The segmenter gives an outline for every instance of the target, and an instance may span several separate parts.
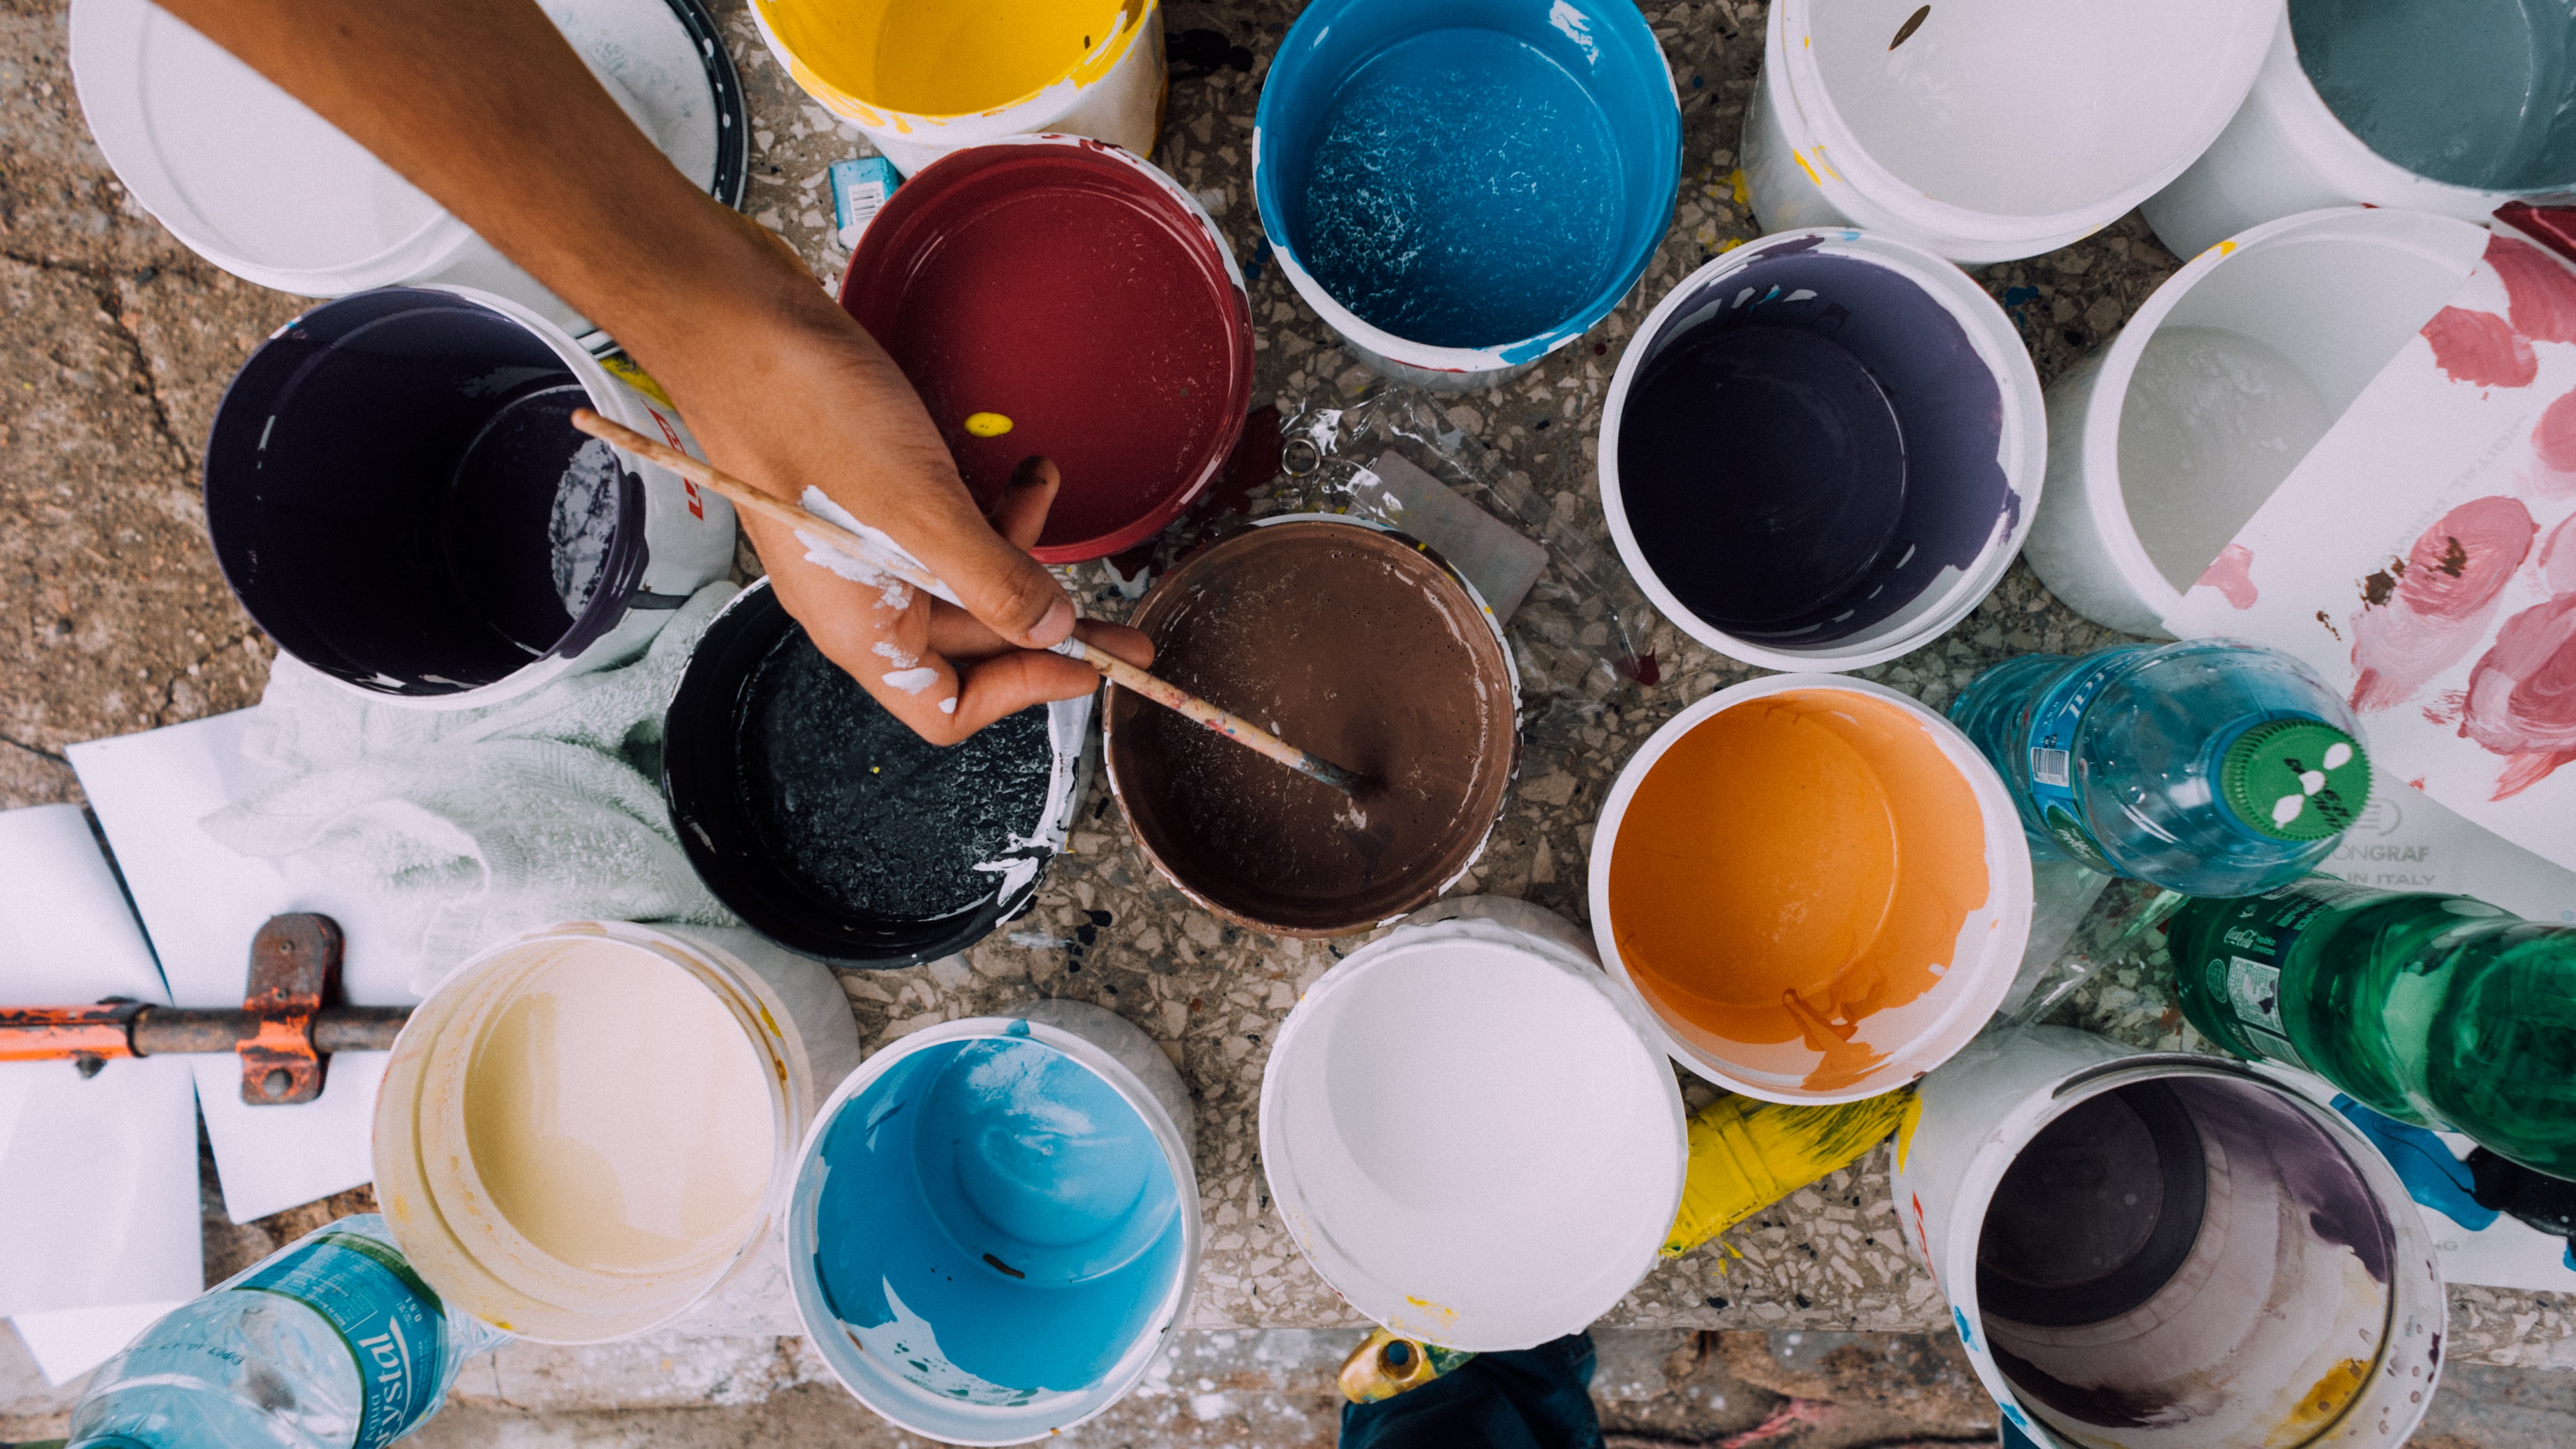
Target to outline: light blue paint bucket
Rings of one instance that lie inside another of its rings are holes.
[[[870,1059],[825,1103],[803,1148],[787,1220],[790,1277],[805,1330],[846,1388],[899,1428],[965,1446],[1016,1444],[1064,1431],[1106,1409],[1133,1386],[1188,1308],[1203,1238],[1192,1156],[1194,1129],[1188,1093],[1166,1056],[1141,1030],[1102,1007],[1047,1000],[1021,1018],[971,1018],[914,1033]]]
[[[1319,0],[1305,9],[1282,43],[1262,88],[1253,141],[1256,198],[1268,238],[1293,286],[1367,363],[1400,380],[1448,391],[1491,385],[1581,335],[1619,303],[1653,257],[1674,206],[1680,163],[1679,103],[1659,44],[1630,0]]]

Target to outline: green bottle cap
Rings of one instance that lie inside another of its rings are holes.
[[[2273,839],[2302,842],[2326,839],[2350,827],[2368,801],[2371,769],[2360,743],[2339,728],[2311,717],[2291,717],[2263,722],[2246,731],[2228,749],[2219,767],[2220,800],[2248,827]]]

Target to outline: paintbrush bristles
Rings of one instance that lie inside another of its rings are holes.
[[[939,597],[951,593],[942,581],[869,539],[737,479],[706,462],[585,408],[574,411],[570,420],[576,429],[655,463],[723,497],[742,510],[823,539],[835,549]],[[1110,680],[1350,797],[1360,794],[1361,777],[1283,741],[1241,718],[1073,636],[1052,650],[1090,665]]]

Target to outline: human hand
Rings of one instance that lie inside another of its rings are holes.
[[[737,319],[723,329],[734,364],[721,367],[710,349],[673,369],[644,358],[674,395],[713,463],[776,496],[801,503],[809,487],[889,537],[948,585],[960,602],[948,603],[888,578],[859,582],[813,560],[793,529],[746,513],[742,520],[783,605],[804,625],[817,647],[923,738],[947,745],[1029,705],[1087,694],[1100,680],[1093,667],[1045,650],[1077,629],[1085,640],[1142,668],[1154,653],[1144,635],[1122,626],[1075,619],[1072,602],[1030,555],[1062,480],[1044,458],[1025,461],[989,516],[978,510],[921,401],[893,362],[855,322],[804,282],[796,311],[750,328]]]

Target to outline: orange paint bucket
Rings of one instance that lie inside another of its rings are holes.
[[[1822,1103],[1856,1100],[1904,1085],[1949,1058],[1987,1022],[2012,983],[2027,938],[2032,907],[2031,864],[2003,783],[1967,738],[1935,712],[1894,690],[1841,676],[1783,674],[1721,691],[1670,720],[1627,764],[1606,801],[1591,862],[1593,928],[1605,963],[1649,1008],[1674,1059],[1716,1084],[1775,1102]]]

